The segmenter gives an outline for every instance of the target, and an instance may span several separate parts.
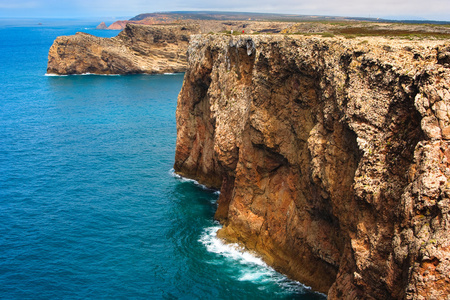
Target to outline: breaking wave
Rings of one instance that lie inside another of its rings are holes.
[[[111,76],[124,76],[121,74],[103,74],[87,73],[77,74],[63,75],[57,74],[47,73],[43,75],[45,76],[54,77],[77,76]]]
[[[286,276],[279,273],[269,266],[259,257],[237,244],[232,244],[226,243],[217,237],[217,231],[223,227],[217,221],[213,226],[205,228],[198,241],[205,246],[208,252],[216,254],[218,257],[209,263],[214,264],[223,264],[223,258],[225,258],[227,264],[232,268],[236,268],[238,271],[234,273],[237,280],[251,282],[255,284],[261,284],[263,289],[265,284],[275,284],[283,288],[284,291],[296,294],[313,294],[322,299],[323,294],[312,291],[310,287],[304,285],[300,282],[288,279]]]
[[[169,172],[170,175],[175,178],[181,181],[182,182],[188,182],[193,184],[199,187],[204,190],[210,191],[214,191],[215,194],[218,195],[220,194],[220,191],[213,189],[209,188],[206,186],[201,184],[197,181],[193,179],[186,178],[176,173],[174,169],[172,168]]]

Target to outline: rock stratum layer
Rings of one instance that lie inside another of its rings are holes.
[[[198,32],[198,27],[185,25],[157,25],[153,26],[128,24],[118,36],[113,38],[100,38],[84,33],[78,33],[73,36],[60,36],[54,42],[49,51],[47,73],[63,75],[91,73],[96,74],[112,74],[165,73],[184,72],[187,64],[186,55],[190,35]]]
[[[180,174],[221,189],[216,218],[224,224],[218,235],[231,242],[238,242],[260,254],[270,265],[319,291],[327,293],[330,299],[450,299],[449,179],[450,144],[450,45],[437,41],[423,41],[389,40],[381,38],[350,39],[291,36],[241,36],[205,35],[191,37],[188,66],[176,113],[178,131],[175,164],[176,171]]]

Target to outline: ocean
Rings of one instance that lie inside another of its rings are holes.
[[[79,20],[0,20],[0,299],[325,299],[324,295],[316,293],[299,283],[288,279],[267,266],[258,258],[234,245],[226,245],[214,236],[220,226],[213,219],[218,193],[207,189],[193,181],[176,176],[172,171],[176,138],[175,114],[177,95],[182,86],[183,74],[159,75],[98,76],[94,75],[46,76],[47,53],[56,36],[74,34],[81,31],[104,37],[113,37],[119,32],[94,30],[98,22]]]

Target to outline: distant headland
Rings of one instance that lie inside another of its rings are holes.
[[[116,21],[108,26],[103,22],[98,25],[97,29],[120,30],[124,29],[127,23],[149,25],[164,24],[172,24],[182,22],[188,20],[198,20],[221,21],[227,20],[242,21],[252,20],[253,21],[271,21],[294,22],[321,21],[355,21],[378,22],[425,24],[449,25],[450,22],[427,20],[392,20],[377,18],[349,17],[335,16],[304,15],[290,14],[259,13],[239,12],[198,11],[174,11],[172,12],[164,12],[146,13],[140,14],[128,20],[122,20]]]

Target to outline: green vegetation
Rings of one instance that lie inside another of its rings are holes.
[[[349,39],[353,39],[357,37],[367,37],[374,36],[383,37],[398,38],[414,40],[421,39],[450,39],[450,34],[446,33],[436,32],[414,31],[399,30],[379,29],[373,29],[367,28],[357,27],[355,28],[351,28],[333,29],[329,31],[315,33],[297,32],[288,34],[304,35],[306,36],[319,35],[325,37],[343,36],[345,38]]]
[[[390,37],[413,38],[431,38],[446,39],[450,39],[450,34],[446,33],[438,32],[430,32],[419,30],[409,30],[377,28],[369,27],[348,27],[344,28],[338,28],[332,29],[333,33],[346,36],[350,35],[355,37],[358,36],[381,36]]]
[[[319,34],[323,37],[334,37],[335,35],[333,33],[329,32],[324,32]]]
[[[230,30],[224,30],[226,31],[221,31],[218,33],[225,34],[231,35],[232,34],[234,36],[241,35],[242,33],[242,32],[237,30],[232,33],[231,32]]]
[[[384,23],[356,21],[336,21],[318,20],[298,23],[285,30],[288,34],[315,35],[319,35],[324,37],[341,36],[348,39],[352,39],[358,37],[362,37],[375,36],[391,38],[398,38],[415,40],[420,39],[450,39],[450,25],[424,24],[402,23]]]

